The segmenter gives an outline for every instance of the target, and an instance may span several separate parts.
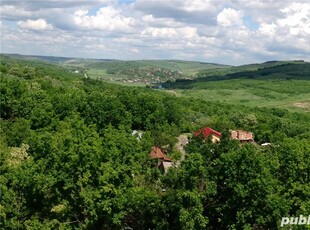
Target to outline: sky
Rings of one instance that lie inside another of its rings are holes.
[[[16,53],[21,54],[89,58],[132,60],[164,59],[187,60],[234,65],[262,62],[273,60],[301,60],[310,61],[310,0],[295,1],[289,0],[61,0],[1,0],[0,17],[1,41],[1,53]]]

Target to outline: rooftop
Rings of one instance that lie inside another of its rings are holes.
[[[214,135],[220,137],[222,136],[221,133],[209,127],[204,127],[206,128],[202,128],[193,133],[195,134],[194,135],[197,137],[202,134],[203,138],[205,138],[210,135]]]

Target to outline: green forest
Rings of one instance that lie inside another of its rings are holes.
[[[281,229],[310,229],[310,225],[280,226],[282,217],[308,216],[310,212],[310,113],[290,111],[282,108],[249,106],[239,103],[232,104],[196,97],[179,97],[165,91],[142,87],[127,87],[85,77],[82,72],[77,74],[62,65],[36,60],[25,60],[1,56],[0,105],[0,229],[179,229],[244,229],[248,230]],[[289,94],[293,92],[308,93],[309,66],[304,66],[298,79],[283,79],[283,87]],[[159,160],[150,158],[150,152],[153,146],[159,147],[176,163],[164,174],[157,166]],[[255,143],[241,144],[229,137],[232,129],[245,130],[254,133]],[[221,141],[213,143],[210,138],[204,139],[191,134],[202,127],[210,127],[222,133]],[[184,160],[176,147],[180,134],[187,134],[189,139]],[[241,80],[262,90],[254,72],[252,77]],[[271,87],[275,90],[281,90],[278,84],[267,84],[264,89]],[[132,134],[135,129],[142,133],[141,139]],[[205,80],[197,80],[195,88],[200,81],[207,87]],[[209,87],[217,87],[213,80]],[[240,80],[236,73],[232,73],[235,79]],[[268,74],[257,71],[258,76]]]

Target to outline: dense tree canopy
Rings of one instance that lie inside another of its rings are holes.
[[[61,68],[41,63],[7,60],[1,64],[0,101],[1,116],[0,123],[0,229],[201,229],[277,229],[283,216],[310,215],[310,115],[306,113],[292,113],[282,109],[251,108],[243,106],[232,106],[219,103],[207,103],[201,100],[180,98],[150,89],[123,87],[76,76]],[[193,136],[186,147],[186,158],[180,162],[170,155],[175,164],[165,175],[157,167],[157,160],[148,158],[151,147],[156,145],[166,150],[169,154],[177,151],[174,147],[180,133],[190,133],[204,126],[209,126],[222,132],[222,139],[219,144]],[[235,140],[230,140],[230,129],[244,129],[254,133],[256,144],[240,144]],[[132,135],[133,130],[142,131],[142,138]],[[265,147],[259,145],[265,142],[273,143]]]

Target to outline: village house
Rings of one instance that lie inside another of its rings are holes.
[[[200,129],[193,133],[197,137],[201,137],[204,139],[205,139],[210,136],[213,143],[215,143],[220,142],[222,135],[221,133],[209,127],[205,127]],[[231,130],[231,139],[240,141],[240,143],[255,143],[254,138],[254,136],[252,132],[250,132],[243,130]]]
[[[158,147],[154,146],[153,148],[152,146],[152,151],[150,153],[150,158],[153,159],[158,159],[158,162],[157,167],[165,174],[166,174],[168,170],[172,165],[172,160],[169,158],[168,158],[166,154],[162,152],[162,150]]]
[[[244,130],[232,130],[231,133],[231,138],[235,140],[239,140],[241,144],[242,143],[254,143],[254,139],[253,134],[252,132],[248,132]]]
[[[210,136],[211,136],[211,139],[213,143],[220,142],[220,140],[222,136],[222,134],[220,132],[216,131],[211,128],[207,127],[199,129],[195,132],[194,133],[195,136],[198,137],[200,136],[205,139]]]

